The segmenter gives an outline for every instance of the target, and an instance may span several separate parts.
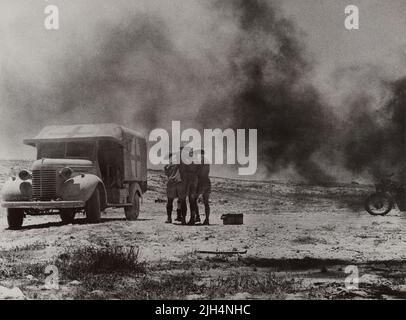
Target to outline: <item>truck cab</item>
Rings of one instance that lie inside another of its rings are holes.
[[[140,205],[140,199],[147,188],[147,155],[146,140],[142,135],[135,131],[116,124],[90,124],[86,125],[46,126],[34,139],[27,139],[23,142],[37,149],[37,158],[33,163],[30,171],[22,170],[6,182],[2,190],[2,206],[7,208],[7,218],[10,229],[20,229],[25,215],[50,214],[58,213],[64,223],[72,223],[77,212],[85,212],[88,223],[96,223],[100,221],[102,211],[109,207],[118,208],[124,208],[125,217],[129,220],[135,220],[139,217]]]

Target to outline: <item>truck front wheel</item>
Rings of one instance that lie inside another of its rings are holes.
[[[127,220],[132,221],[137,220],[140,212],[140,197],[138,193],[139,192],[135,192],[131,203],[132,203],[132,206],[125,207],[125,215]]]
[[[100,208],[100,197],[99,190],[100,189],[96,188],[93,193],[92,195],[86,203],[85,208],[86,214],[86,218],[89,223],[96,223],[100,222],[101,215]]]
[[[21,228],[23,223],[24,215],[24,210],[22,209],[13,209],[9,208],[8,210],[7,208],[7,219],[9,227],[9,229],[14,230],[22,229]]]

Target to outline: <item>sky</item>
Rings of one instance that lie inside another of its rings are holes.
[[[376,0],[347,1],[325,0],[306,0],[302,1],[292,0],[283,0],[281,2],[288,15],[292,16],[297,23],[306,33],[306,43],[308,47],[314,54],[318,64],[317,70],[319,78],[328,77],[335,68],[351,65],[373,64],[379,66],[391,74],[399,76],[405,75],[406,49],[406,38],[404,34],[406,23],[406,2],[401,0],[380,1]],[[351,4],[358,5],[360,12],[360,29],[349,31],[344,28],[345,6]]]
[[[70,73],[70,62],[86,64],[91,58],[99,55],[99,44],[103,42],[103,29],[111,25],[119,25],[127,20],[129,16],[143,17],[152,14],[160,18],[172,40],[175,52],[181,52],[186,61],[191,61],[201,77],[211,77],[216,68],[209,71],[204,67],[214,59],[220,65],[227,44],[235,32],[233,24],[226,19],[221,20],[215,9],[208,7],[207,1],[185,0],[170,1],[160,0],[138,1],[108,0],[33,1],[25,0],[0,0],[0,159],[32,159],[35,155],[33,149],[22,144],[22,139],[36,135],[44,125],[89,121],[94,117],[99,120],[99,115],[88,115],[85,109],[67,113],[53,112],[49,105],[49,91],[64,81],[65,73]],[[337,84],[332,80],[339,69],[367,66],[393,80],[406,75],[406,0],[275,0],[285,16],[295,22],[313,64],[311,79],[329,103],[336,104],[338,114],[341,108]],[[344,27],[344,7],[351,4],[356,5],[360,8],[360,30],[347,31]],[[60,30],[50,31],[44,29],[44,10],[47,4],[57,5],[60,13]],[[190,99],[190,104],[199,104],[199,84],[188,87],[194,94],[182,93],[181,98],[170,96],[172,103],[176,104],[179,99]],[[31,101],[38,101],[42,91],[47,98],[47,106],[32,105]],[[114,120],[130,126],[131,122],[126,117],[115,114]],[[183,62],[174,60],[173,73],[183,68]],[[180,73],[176,79],[187,86],[188,80]],[[21,97],[20,91],[33,90],[37,92]],[[58,96],[52,96],[58,106]],[[131,98],[119,96],[120,101]],[[136,70],[138,72],[148,72],[148,69]],[[187,113],[188,109],[178,109],[183,113]],[[171,118],[173,114],[168,113],[167,117]]]

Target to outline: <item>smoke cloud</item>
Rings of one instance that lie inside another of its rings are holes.
[[[239,31],[229,56],[229,60],[234,86],[229,93],[206,103],[199,113],[206,126],[216,120],[205,116],[214,114],[220,124],[223,119],[229,118],[232,122],[226,124],[236,128],[258,128],[259,160],[271,174],[292,165],[298,173],[307,180],[316,181],[329,181],[333,179],[319,167],[313,155],[322,148],[331,132],[333,116],[322,103],[316,89],[308,82],[307,77],[312,67],[306,56],[304,45],[298,38],[298,33],[292,22],[283,17],[279,11],[265,1],[231,1],[226,3],[220,1],[217,6],[235,17]],[[226,115],[232,115],[231,119]]]
[[[3,140],[3,150],[12,150],[21,138],[34,135],[45,125],[56,124],[116,122],[147,133],[157,127],[170,128],[172,120],[180,120],[183,127],[208,128],[258,128],[258,142],[259,162],[266,176],[273,177],[285,171],[292,172],[299,179],[317,183],[334,181],[344,172],[350,175],[375,175],[387,169],[398,169],[404,146],[404,118],[406,80],[395,77],[369,62],[334,67],[329,73],[323,72],[327,81],[317,81],[315,75],[324,61],[318,61],[308,47],[305,35],[295,21],[282,10],[277,0],[183,1],[172,3],[161,1],[143,1],[133,4],[117,0],[114,9],[108,1],[89,1],[90,5],[99,6],[99,15],[93,15],[91,10],[82,14],[89,19],[76,22],[78,3],[68,4],[64,11],[66,24],[76,26],[48,35],[39,26],[26,35],[27,26],[7,21],[7,28],[13,27],[13,38],[2,32],[6,45],[0,58],[0,99],[3,118],[0,122],[2,135],[11,138]],[[41,21],[42,17],[37,9],[32,16]],[[32,55],[27,53],[27,46],[33,49]]]

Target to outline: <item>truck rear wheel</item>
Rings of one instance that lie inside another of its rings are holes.
[[[96,188],[93,193],[92,195],[86,203],[85,207],[86,217],[87,221],[90,223],[96,223],[100,222],[101,215],[100,206],[100,197],[99,190],[100,189]]]
[[[73,223],[75,216],[76,212],[74,210],[70,209],[61,209],[60,212],[60,217],[62,221],[63,224],[68,224]]]
[[[14,230],[22,229],[21,228],[23,223],[24,215],[24,210],[22,209],[13,209],[9,208],[11,209],[7,209],[7,218],[9,229]]]
[[[126,207],[125,208],[125,215],[127,220],[132,221],[137,220],[140,212],[140,197],[138,193],[139,192],[135,192],[132,201],[132,206]]]

